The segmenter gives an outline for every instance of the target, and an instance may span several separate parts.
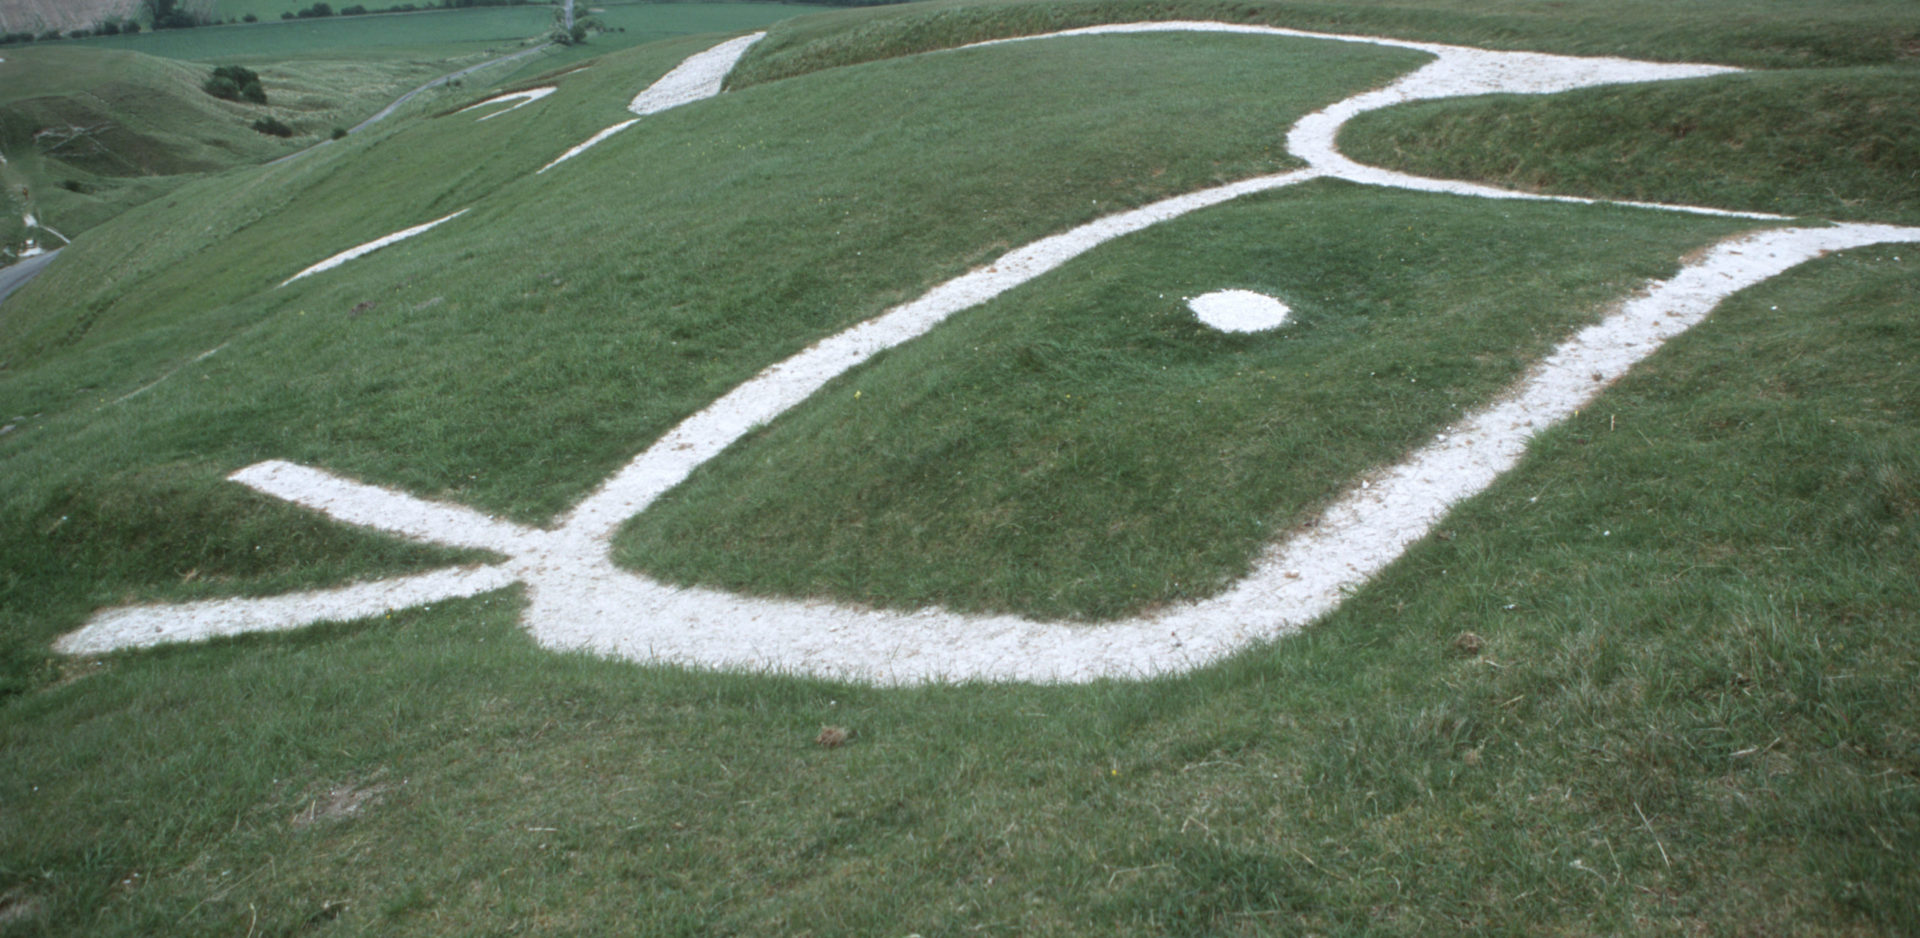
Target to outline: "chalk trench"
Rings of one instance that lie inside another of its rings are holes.
[[[1867,224],[1776,228],[1729,238],[1561,344],[1490,405],[1464,417],[1400,462],[1349,490],[1303,533],[1265,549],[1250,575],[1213,598],[1099,626],[1044,622],[1013,616],[973,616],[933,608],[904,613],[864,610],[823,602],[739,597],[710,589],[670,587],[612,565],[608,550],[616,528],[745,433],[796,405],[844,371],[1109,240],[1232,199],[1320,178],[1473,197],[1597,204],[1602,200],[1520,193],[1464,182],[1424,178],[1354,163],[1334,147],[1339,126],[1362,112],[1415,100],[1492,93],[1548,93],[1595,85],[1697,77],[1737,71],[1726,67],[1489,51],[1447,45],[1217,23],[1160,22],[1109,25],[977,44],[981,46],[1088,35],[1177,31],[1283,36],[1409,48],[1431,53],[1435,60],[1382,88],[1351,97],[1296,121],[1287,145],[1309,168],[1202,190],[1102,218],[1030,244],[775,364],[673,428],[549,529],[528,528],[277,460],[245,467],[230,479],[340,520],[432,543],[493,550],[508,561],[281,596],[111,609],[56,642],[59,652],[81,654],[363,618],[396,609],[526,584],[524,624],[542,645],[648,662],[815,675],[888,684],[962,680],[1076,682],[1182,672],[1296,630],[1325,613],[1427,533],[1453,503],[1480,492],[1517,463],[1533,435],[1572,414],[1661,344],[1700,321],[1724,298],[1827,252],[1880,243],[1920,241],[1920,229]],[[716,95],[733,64],[764,34],[752,34],[694,55],[633,99],[634,119],[611,126],[540,169],[544,173],[655,113]],[[289,278],[290,283],[457,218],[458,213],[337,254]],[[1607,202],[1659,210],[1786,221],[1779,216],[1684,206]]]

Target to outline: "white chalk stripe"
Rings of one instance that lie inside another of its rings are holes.
[[[637,123],[640,118],[633,118],[608,127],[597,133],[586,141],[571,148],[535,173],[540,174],[582,153],[605,140]]]
[[[1459,501],[1479,494],[1520,461],[1531,438],[1592,402],[1608,385],[1737,292],[1830,251],[1888,242],[1920,241],[1920,229],[1848,224],[1834,228],[1772,230],[1730,239],[1558,346],[1497,401],[1448,427],[1406,459],[1357,484],[1299,534],[1264,551],[1251,573],[1218,596],[1132,618],[1099,624],[1036,621],[1014,616],[969,616],[935,608],[893,613],[821,602],[740,597],[705,588],[677,589],[587,566],[531,578],[528,625],[543,646],[694,666],[779,671],[898,685],[960,680],[1073,682],[1179,673],[1295,631],[1330,611],[1424,536]]]
[[[480,117],[476,122],[483,122],[519,109],[542,99],[554,93],[558,89],[552,85],[539,88],[499,95],[466,107],[455,113],[463,113],[494,104],[517,100],[516,105]]]
[[[502,565],[459,568],[329,590],[288,594],[265,598],[216,600],[172,605],[126,607],[96,614],[85,627],[60,638],[53,647],[68,655],[99,654],[114,650],[259,632],[290,630],[325,621],[351,621],[434,602],[477,595],[510,586],[517,578]]]
[[[320,470],[280,460],[269,460],[237,470],[227,478],[263,493],[320,512],[346,522],[437,544],[494,550],[514,557],[537,550],[547,544],[547,533],[495,519],[465,507],[420,499],[398,492],[341,478]]]
[[[629,105],[629,111],[639,116],[603,129],[584,142],[571,148],[535,173],[540,174],[575,157],[638,122],[638,118],[715,96],[720,92],[726,76],[748,48],[767,34],[761,32],[725,42],[689,57],[637,95]]]
[[[463,209],[436,220],[391,234],[332,256],[293,275],[279,285],[283,287],[302,278],[331,269],[392,244],[416,236],[467,213],[471,209]]]
[[[630,103],[628,110],[638,116],[645,116],[715,96],[721,91],[726,76],[750,47],[766,36],[764,31],[727,41],[689,57],[641,92]]]

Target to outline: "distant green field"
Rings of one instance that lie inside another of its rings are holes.
[[[346,62],[311,59],[258,65],[270,97],[266,105],[224,101],[205,94],[206,66],[118,50],[91,48],[78,43],[39,43],[10,50],[0,68],[0,176],[0,246],[17,251],[28,236],[47,238],[27,231],[22,217],[30,213],[62,236],[72,237],[203,174],[276,158],[329,133],[333,127],[352,125],[409,88],[446,71],[435,63],[400,60]],[[249,126],[265,116],[293,128],[293,140],[264,135]]]
[[[239,19],[251,13],[261,21],[279,20],[283,13],[295,13],[313,5],[314,0],[211,0],[212,15],[219,20]],[[345,2],[334,2],[329,5],[336,10],[358,3],[373,9],[395,6],[409,0],[376,0],[369,2],[362,0],[345,0]],[[416,7],[438,6],[433,0],[411,0]]]
[[[552,8],[533,5],[283,21],[277,7],[286,0],[256,0],[253,6],[276,6],[272,16],[256,11],[262,22],[78,40],[73,45],[129,50],[173,59],[258,61],[293,57],[328,58],[407,57],[449,57],[474,53],[543,34],[552,26]],[[573,60],[676,36],[743,31],[823,8],[779,3],[628,3],[595,8],[591,16],[613,31],[591,35],[585,45],[554,52],[564,60]],[[224,3],[219,15],[229,16]]]
[[[147,32],[130,36],[99,37],[78,41],[90,46],[133,50],[160,57],[192,60],[221,59],[252,60],[292,57],[357,57],[384,52],[443,55],[478,50],[488,44],[517,41],[543,33],[550,23],[550,11],[543,7],[505,7],[356,17],[340,17]]]

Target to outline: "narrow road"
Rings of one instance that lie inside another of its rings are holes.
[[[383,109],[349,130],[349,134],[355,133],[385,118],[418,95],[430,89],[464,77],[481,69],[530,56],[549,48],[553,43],[547,42],[524,50],[483,62],[451,74],[433,80],[403,95]]]
[[[61,250],[57,249],[27,259],[7,267],[0,268],[0,304],[4,301],[11,293],[31,280],[59,254]]]
[[[553,43],[547,42],[517,52],[485,61],[453,73],[432,80],[404,94],[378,112],[348,130],[348,134],[355,134],[384,119],[417,96],[431,89],[459,79],[482,69],[526,57],[547,49]],[[334,142],[328,139],[286,156],[271,161],[266,165],[277,165],[295,160]]]

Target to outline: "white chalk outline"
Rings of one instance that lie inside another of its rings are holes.
[[[689,57],[641,92],[629,103],[628,110],[637,117],[607,127],[584,142],[571,148],[536,172],[541,174],[585,152],[637,123],[640,118],[719,95],[726,77],[744,54],[767,34],[763,31],[729,40]]]
[[[277,286],[283,287],[308,276],[326,271],[395,243],[415,237],[467,213],[471,209],[462,209],[436,220],[405,229],[336,254],[293,275]]]
[[[62,653],[80,654],[377,615],[386,610],[525,584],[529,603],[522,622],[542,645],[651,662],[809,674],[893,685],[950,680],[1073,682],[1180,672],[1298,629],[1327,612],[1426,533],[1454,502],[1482,491],[1520,459],[1531,436],[1572,414],[1664,342],[1705,318],[1727,296],[1831,251],[1880,243],[1920,241],[1920,229],[1866,224],[1774,229],[1728,238],[1559,345],[1492,404],[1462,418],[1402,461],[1350,489],[1302,533],[1263,551],[1251,574],[1216,597],[1098,626],[1040,622],[1013,616],[971,616],[934,608],[904,613],[858,609],[825,602],[745,598],[703,588],[674,588],[613,566],[608,553],[616,528],[745,433],[808,398],[826,382],[871,357],[1121,235],[1242,196],[1323,178],[1479,197],[1642,205],[1510,192],[1469,183],[1427,179],[1353,164],[1333,147],[1339,125],[1360,112],[1412,100],[1491,92],[1542,93],[1601,84],[1725,73],[1734,69],[1501,52],[1223,24],[1154,23],[1076,30],[1062,35],[1178,30],[1272,34],[1420,48],[1437,59],[1379,90],[1346,99],[1296,122],[1287,143],[1310,167],[1208,189],[1111,215],[1035,242],[775,364],[676,426],[549,529],[528,528],[276,460],[248,466],[229,477],[255,489],[353,523],[429,542],[497,551],[507,561],[267,599],[239,599],[107,610],[55,644]],[[1772,220],[1782,217],[1684,206],[1641,205],[1646,208]]]
[[[485,115],[477,119],[476,124],[512,112],[541,100],[557,91],[557,86],[545,86],[537,88],[502,94],[482,101],[461,109],[455,113],[464,113],[490,105],[512,100],[520,101],[514,106]]]

